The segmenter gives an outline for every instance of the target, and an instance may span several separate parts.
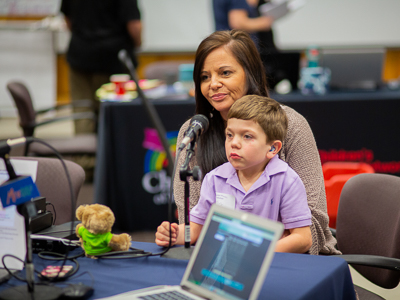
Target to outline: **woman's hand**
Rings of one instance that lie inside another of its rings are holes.
[[[159,227],[158,225],[157,231],[155,234],[155,243],[159,246],[166,247],[169,245],[170,235],[170,223],[166,221],[164,221]],[[177,239],[179,232],[179,228],[178,224],[172,222],[171,227],[171,246],[176,244],[177,243]]]

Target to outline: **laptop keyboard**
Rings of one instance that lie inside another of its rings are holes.
[[[194,299],[190,297],[177,291],[168,291],[170,292],[165,292],[154,294],[139,297],[140,299],[151,300],[175,300],[173,299],[180,300],[185,300],[185,299],[189,300]]]

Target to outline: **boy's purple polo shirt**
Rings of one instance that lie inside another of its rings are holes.
[[[203,225],[212,204],[216,203],[216,198],[234,200],[233,204],[235,209],[245,211],[277,221],[282,222],[287,229],[302,227],[311,225],[311,213],[307,201],[306,190],[300,178],[295,171],[288,166],[287,163],[274,156],[267,165],[263,173],[253,185],[246,193],[241,185],[236,171],[230,163],[228,162],[213,170],[206,175],[202,182],[200,198],[198,204],[190,211],[190,221]]]

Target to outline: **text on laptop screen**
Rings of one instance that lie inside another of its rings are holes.
[[[202,244],[197,258],[191,270],[188,280],[193,283],[218,294],[228,299],[248,299],[253,286],[272,239],[274,238],[274,233],[264,229],[258,228],[236,219],[231,219],[225,216],[215,213],[212,217],[207,233]]]

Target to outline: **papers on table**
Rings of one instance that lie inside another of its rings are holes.
[[[10,269],[22,270],[26,254],[26,247],[25,230],[24,219],[17,211],[15,206],[10,206],[5,209],[2,208],[0,200],[0,268],[4,268],[1,258],[6,254],[11,254],[21,259],[22,261],[9,257],[5,257],[5,264]],[[33,161],[10,159],[11,163],[17,175],[24,175],[31,176],[34,182],[36,180],[38,161]],[[4,161],[0,158],[0,184],[6,181],[9,177],[5,167]]]

